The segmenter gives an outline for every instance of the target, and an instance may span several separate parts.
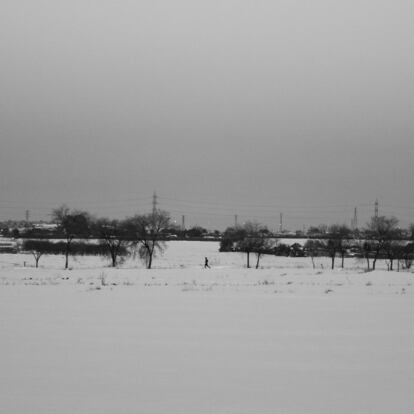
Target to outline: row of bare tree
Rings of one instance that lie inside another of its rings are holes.
[[[311,258],[314,268],[315,264],[314,257],[319,256],[327,256],[331,258],[331,267],[334,268],[337,256],[341,259],[341,266],[344,267],[344,259],[351,254],[366,260],[368,270],[375,270],[377,259],[385,259],[389,270],[393,270],[395,261],[399,271],[401,263],[405,268],[410,268],[414,258],[414,243],[403,239],[403,230],[398,227],[398,220],[394,217],[381,216],[372,218],[363,229],[356,231],[351,230],[348,226],[336,224],[329,226],[324,239],[308,239],[304,246],[304,253]],[[255,222],[247,222],[244,226],[227,228],[223,235],[220,248],[221,251],[237,251],[247,253],[247,267],[250,268],[250,254],[254,253],[256,257],[256,268],[258,268],[260,259],[263,254],[278,254],[278,240],[272,237],[271,232],[264,226]]]
[[[165,249],[165,243],[162,239],[162,233],[171,226],[170,213],[156,208],[152,213],[137,215],[121,220],[114,220],[103,218],[95,218],[85,211],[73,210],[64,205],[52,211],[53,220],[58,224],[58,230],[64,240],[65,269],[69,267],[69,257],[74,246],[75,240],[79,238],[87,238],[93,235],[98,238],[106,253],[111,259],[112,266],[116,267],[121,257],[131,250],[136,251],[149,270],[152,266],[154,257]],[[369,270],[375,270],[377,259],[386,259],[389,270],[393,270],[395,260],[399,270],[401,262],[407,268],[411,266],[414,258],[414,243],[410,243],[403,239],[403,232],[398,226],[398,220],[394,217],[379,216],[371,218],[370,222],[362,229],[353,232],[348,226],[335,224],[328,227],[326,235],[323,239],[308,239],[304,247],[304,252],[310,257],[315,268],[314,257],[319,256],[327,256],[331,258],[331,265],[333,270],[337,256],[341,258],[341,265],[343,268],[345,257],[352,251],[356,256],[365,259]],[[250,258],[251,254],[255,254],[256,258],[255,268],[259,267],[261,257],[265,254],[277,254],[278,240],[274,238],[267,227],[256,222],[247,222],[243,226],[231,227],[224,231],[220,246],[220,251],[238,251],[246,253],[247,259],[247,268],[251,267]],[[36,260],[37,266],[40,256],[48,251],[39,244],[37,249],[32,250]]]
[[[398,227],[398,220],[394,217],[381,216],[379,217],[372,217],[365,227],[357,231],[352,231],[347,226],[341,225],[333,225],[328,228],[328,235],[326,239],[309,239],[304,246],[307,253],[311,258],[314,265],[314,256],[326,255],[331,258],[331,267],[334,268],[335,262],[335,258],[339,256],[341,259],[341,267],[344,267],[344,259],[351,250],[354,255],[362,259],[366,260],[368,270],[375,270],[378,259],[385,259],[389,270],[394,270],[394,263],[397,262],[397,270],[399,270],[401,265],[406,268],[410,268],[414,258],[414,243],[410,240],[405,240],[402,229]]]
[[[170,226],[170,214],[162,210],[156,209],[151,213],[130,217],[123,220],[112,220],[104,218],[93,218],[89,213],[82,211],[70,209],[64,205],[52,211],[53,220],[58,224],[58,229],[65,241],[65,269],[67,269],[72,246],[75,239],[87,237],[91,234],[96,234],[106,248],[108,254],[111,258],[112,266],[117,266],[120,256],[126,251],[126,247],[134,247],[149,270],[152,266],[153,260],[157,252],[163,251],[165,244],[160,238],[162,231]],[[42,252],[36,252],[38,255]]]

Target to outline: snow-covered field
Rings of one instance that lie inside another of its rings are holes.
[[[63,271],[64,257],[41,257],[39,270],[34,268],[34,259],[29,255],[0,255],[0,413],[67,414],[122,413],[227,413],[414,413],[414,274],[410,272],[386,272],[384,268],[368,273],[364,272],[364,264],[348,258],[345,269],[330,270],[328,259],[316,259],[317,268],[313,269],[309,258],[264,257],[258,270],[245,268],[245,255],[218,252],[218,242],[171,242],[164,255],[156,259],[152,270],[146,270],[138,260],[129,260],[118,269],[110,269],[107,260],[88,257],[70,259],[71,270]],[[211,269],[203,269],[205,255],[209,258]]]

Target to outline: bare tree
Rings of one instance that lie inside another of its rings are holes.
[[[38,264],[41,257],[44,253],[44,252],[36,250],[31,250],[31,252],[35,259],[35,267],[38,268]]]
[[[397,260],[398,271],[399,269],[399,264],[401,257],[402,259],[404,245],[403,245],[401,233],[399,229],[397,229],[391,239],[387,240],[384,245],[383,249],[387,259],[387,266],[389,271],[392,271],[393,269],[394,260]]]
[[[90,217],[88,213],[76,210],[71,210],[65,205],[64,205],[52,211],[53,220],[58,224],[58,229],[62,234],[65,239],[66,244],[65,255],[65,269],[68,269],[68,259],[72,242],[75,237],[85,237],[89,235],[89,231]]]
[[[125,256],[127,253],[127,248],[129,241],[128,242],[126,227],[124,222],[117,220],[111,220],[104,218],[97,220],[94,224],[95,228],[99,238],[101,239],[101,243],[105,246],[106,250],[111,258],[112,267],[116,267],[118,263],[120,256]]]
[[[367,263],[367,270],[369,271],[371,270],[370,265],[370,259],[372,256],[374,248],[373,250],[373,245],[371,241],[368,241],[363,238],[362,234],[359,236],[362,237],[358,242],[359,257],[365,259]]]
[[[328,227],[328,239],[324,241],[324,247],[328,254],[331,259],[331,268],[334,269],[335,258],[337,254],[341,254],[342,260],[342,268],[344,263],[344,257],[346,249],[345,247],[344,240],[349,236],[350,232],[348,228],[344,225],[335,224]]]
[[[244,232],[243,238],[238,241],[235,248],[239,251],[246,253],[247,261],[247,268],[250,268],[250,254],[255,250],[255,244],[254,233],[256,229],[257,223],[248,222],[243,226]]]
[[[414,259],[414,243],[410,242],[403,247],[402,252],[401,259],[403,262],[403,267],[406,269],[410,269],[412,266]]]
[[[270,252],[276,244],[277,240],[271,237],[270,232],[266,226],[260,226],[257,232],[255,237],[256,241],[254,249],[254,253],[256,254],[256,269],[260,268],[259,267],[259,262],[262,255]]]
[[[268,229],[260,224],[256,222],[246,222],[242,229],[244,230],[239,233],[242,238],[237,242],[236,246],[237,250],[244,252],[247,256],[247,268],[250,268],[250,254],[255,253],[257,258],[256,263],[256,270],[259,266],[260,259],[263,254],[268,252],[272,249],[276,242],[275,240],[270,237],[270,233]]]
[[[398,227],[398,219],[391,217],[382,216],[378,217],[372,217],[371,220],[364,229],[364,233],[365,237],[372,247],[373,255],[372,270],[375,270],[376,263],[382,254],[387,254],[387,250],[391,252],[391,247],[394,241],[399,240],[401,236]],[[393,258],[390,264],[390,270],[392,270],[392,264]]]
[[[23,242],[22,247],[24,251],[29,252],[32,254],[35,260],[35,267],[38,268],[38,264],[41,257],[42,256],[47,253],[47,248],[46,250],[45,245],[51,243],[48,241],[43,241],[29,239],[25,239]]]
[[[352,243],[351,238],[352,231],[351,230],[348,226],[344,225],[340,225],[339,227],[338,240],[339,241],[338,246],[339,252],[341,259],[341,267],[343,270],[344,266],[344,260],[349,248],[350,248]]]
[[[151,270],[153,259],[158,252],[162,252],[165,248],[165,242],[161,240],[162,231],[170,226],[170,216],[168,212],[158,209],[151,213],[143,215],[137,215],[131,218],[127,219],[126,224],[127,230],[131,238],[134,240],[138,247],[138,252],[141,258],[145,263],[147,268]]]
[[[305,251],[307,254],[311,259],[313,267],[314,270],[315,268],[315,263],[314,258],[319,256],[323,248],[323,244],[320,240],[316,239],[308,239],[305,244],[304,247]]]

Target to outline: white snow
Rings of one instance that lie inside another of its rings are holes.
[[[133,413],[166,413],[170,414],[205,413],[414,413],[414,274],[410,272],[386,272],[384,263],[376,272],[364,272],[365,263],[347,259],[344,269],[330,270],[328,259],[316,259],[318,269],[312,269],[310,258],[263,257],[261,269],[246,269],[244,255],[218,252],[218,242],[170,242],[164,256],[155,259],[153,270],[146,270],[138,260],[129,260],[118,269],[108,267],[109,260],[85,257],[70,261],[73,270],[63,271],[64,258],[60,256],[41,257],[39,270],[34,268],[34,259],[29,255],[0,255],[0,413],[78,414]],[[209,258],[211,269],[203,269],[205,255]]]

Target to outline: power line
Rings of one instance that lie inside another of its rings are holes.
[[[164,200],[180,204],[198,205],[207,206],[216,206],[222,208],[232,208],[234,209],[236,205],[238,209],[239,208],[264,208],[273,209],[277,208],[296,209],[307,209],[336,208],[341,208],[348,209],[353,207],[348,204],[318,204],[314,205],[301,203],[296,205],[279,203],[267,204],[248,203],[235,201],[231,203],[223,201],[208,202],[200,201],[186,200],[168,197],[159,196],[158,198]],[[373,206],[369,203],[362,203],[357,206],[366,207]]]

